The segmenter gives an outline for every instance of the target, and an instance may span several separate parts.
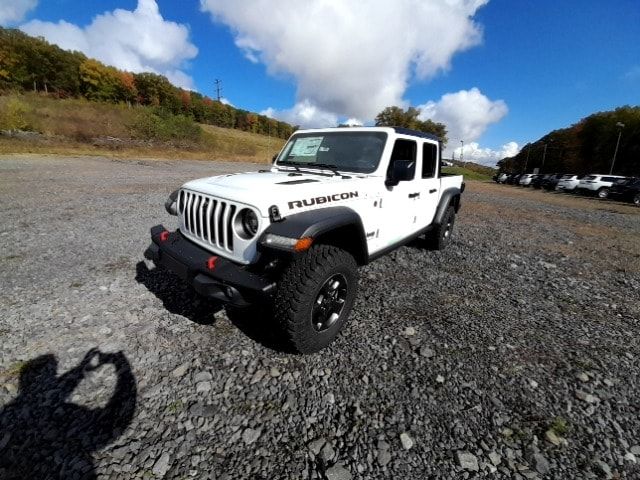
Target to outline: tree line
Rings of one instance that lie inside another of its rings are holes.
[[[157,107],[167,113],[186,116],[198,122],[287,139],[296,128],[284,122],[234,107],[195,92],[176,87],[164,76],[149,72],[135,73],[124,71],[108,66],[77,51],[67,51],[49,43],[42,38],[32,37],[16,29],[7,29],[0,27],[0,92],[19,91],[37,91],[58,98],[85,98],[91,101],[97,101]]]
[[[613,174],[629,176],[640,176],[640,106],[624,106],[611,111],[595,113],[566,128],[552,131],[535,142],[525,145],[516,156],[503,159],[498,164],[498,168],[502,171],[517,173],[531,172],[537,167],[541,173],[564,173],[583,174],[596,173],[605,174],[610,172],[613,166]]]
[[[389,126],[402,127],[433,134],[439,137],[444,146],[447,142],[447,130],[445,125],[441,123],[435,122],[429,119],[423,121],[419,119],[421,111],[412,106],[405,110],[397,106],[392,106],[384,109],[376,116],[375,123],[376,126]]]

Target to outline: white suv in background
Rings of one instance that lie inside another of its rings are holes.
[[[623,176],[591,174],[585,177],[579,181],[576,192],[588,194],[596,194],[600,198],[607,198],[610,187],[620,179],[624,179],[627,178]]]
[[[578,186],[581,178],[581,176],[568,174],[561,177],[556,187],[556,190],[570,191],[574,191]]]
[[[519,181],[519,184],[522,186],[530,186],[531,182],[535,175],[533,174],[525,174],[523,175],[522,175]]]

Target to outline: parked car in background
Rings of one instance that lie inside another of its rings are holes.
[[[564,174],[558,173],[560,174],[551,174],[547,179],[542,182],[541,186],[546,190],[554,190],[558,183],[560,179]]]
[[[512,185],[519,186],[519,183],[521,176],[522,178],[522,174],[517,174],[515,175],[514,175],[511,183]]]
[[[566,174],[561,177],[557,183],[556,190],[560,190],[568,192],[572,192],[576,189],[582,176],[570,174]]]
[[[547,174],[543,175],[542,174],[538,174],[532,179],[531,184],[531,186],[536,189],[538,189],[542,188],[542,186],[543,182],[551,176],[551,174]]]
[[[619,180],[627,178],[623,176],[605,175],[593,174],[587,176],[580,180],[576,191],[585,194],[594,194],[601,198],[607,198],[611,187],[615,183]]]
[[[528,187],[531,183],[532,179],[534,178],[534,174],[524,174],[520,177],[519,181],[519,185],[521,186]]]
[[[609,190],[609,197],[616,200],[633,202],[635,205],[640,206],[640,178],[628,178],[617,181]]]
[[[505,183],[509,175],[510,174],[505,173],[501,173],[498,177],[497,182],[503,184]]]

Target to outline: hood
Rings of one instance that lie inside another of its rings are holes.
[[[353,192],[357,192],[357,198],[365,198],[364,186],[371,177],[364,175],[341,177],[343,176],[313,174],[306,172],[301,174],[296,172],[271,170],[272,171],[240,173],[203,178],[186,183],[183,188],[255,207],[259,209],[262,216],[267,217],[269,207],[276,204],[283,216],[290,214],[292,210],[300,211],[315,204],[310,200],[319,197],[327,197],[322,203],[339,203],[353,197]]]

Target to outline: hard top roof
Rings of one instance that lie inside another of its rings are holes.
[[[429,133],[423,132],[402,127],[393,127],[379,126],[371,127],[360,126],[356,127],[338,127],[314,129],[301,129],[293,133],[315,133],[330,132],[338,130],[359,132],[366,131],[387,131],[392,130],[398,134],[427,139],[434,141],[440,142],[440,138],[436,135]]]

